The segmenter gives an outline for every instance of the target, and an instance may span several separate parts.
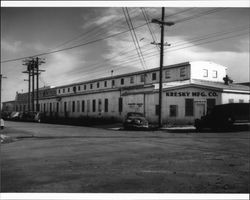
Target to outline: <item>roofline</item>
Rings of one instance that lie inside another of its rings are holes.
[[[70,84],[59,86],[54,87],[57,89],[59,89],[64,87],[68,87],[73,86],[79,84],[84,84],[91,83],[99,81],[102,81],[110,79],[114,79],[122,77],[126,77],[128,76],[141,74],[155,71],[160,69],[158,66],[157,68],[153,68],[145,70],[137,71],[123,74],[119,74],[119,75],[105,77],[91,80],[80,82],[78,82]],[[181,63],[170,65],[163,66],[163,69],[174,68],[179,66],[183,66],[190,65],[190,62],[185,62]]]

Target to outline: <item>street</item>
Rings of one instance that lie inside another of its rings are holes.
[[[1,144],[1,192],[42,192],[107,193],[212,193],[249,193],[249,131],[229,132],[221,132],[217,133],[207,132],[202,133],[190,132],[173,133],[165,131],[129,131],[87,127],[36,123],[5,121],[5,130],[1,130],[1,134],[12,137],[13,141]]]

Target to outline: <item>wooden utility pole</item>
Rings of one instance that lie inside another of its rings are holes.
[[[46,71],[44,70],[39,70],[39,64],[46,63],[39,58],[37,56],[34,60],[34,58],[32,58],[28,60],[24,60],[24,65],[27,65],[27,71],[22,72],[24,73],[28,73],[29,79],[28,78],[29,83],[28,90],[28,111],[39,111],[39,76],[40,72]],[[36,99],[35,96],[35,75],[36,77]],[[30,91],[31,89],[31,84],[32,86],[32,91]],[[36,100],[36,106],[35,103],[35,98]],[[31,107],[30,109],[30,105],[31,103]],[[32,77],[32,81],[31,79]]]
[[[161,35],[160,52],[160,63],[159,80],[159,110],[158,115],[159,113],[158,123],[158,127],[161,127],[162,125],[162,70],[163,66],[164,52],[164,26],[163,24],[159,25],[161,26]],[[162,7],[162,19],[161,19],[164,24],[165,13],[165,9],[166,8]]]
[[[2,78],[6,78],[8,77],[2,76],[2,72],[1,65],[0,66],[0,120],[1,118],[2,114],[1,116],[2,110]]]
[[[34,92],[35,88],[35,68],[34,70],[35,65],[35,61],[36,60],[32,59],[32,73],[31,71],[32,75],[32,103],[31,101],[32,105],[32,110],[30,111],[35,111],[35,105],[34,107],[35,103],[34,105],[35,95],[35,90]]]
[[[39,109],[39,76],[40,72],[44,72],[46,70],[39,70],[39,65],[42,65],[40,64],[45,63],[44,61],[37,57],[36,58],[35,64],[36,74],[36,110],[38,113]]]
[[[158,114],[158,127],[162,127],[162,72],[164,60],[164,25],[171,26],[175,24],[172,22],[165,22],[165,9],[166,8],[162,7],[162,12],[161,21],[156,19],[152,19],[152,23],[156,23],[160,25],[161,29],[161,34],[160,51],[160,60],[159,77],[159,97]]]

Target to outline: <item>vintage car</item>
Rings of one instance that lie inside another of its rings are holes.
[[[197,131],[201,131],[202,129],[207,128],[215,130],[229,130],[233,128],[237,125],[242,125],[249,126],[250,124],[250,103],[230,103],[228,104],[216,105],[208,114],[204,116],[199,119],[195,119],[195,126]]]
[[[132,112],[128,112],[130,113],[127,113],[125,120],[123,124],[124,129],[148,129],[149,127],[148,121],[147,121],[142,113]]]
[[[21,114],[20,120],[23,121],[35,122],[39,122],[39,123],[41,122],[43,117],[42,113],[38,112],[34,112],[30,111],[29,112],[25,112]]]

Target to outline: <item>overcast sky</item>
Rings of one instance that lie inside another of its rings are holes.
[[[42,56],[47,62],[40,67],[47,71],[41,74],[40,86],[57,86],[111,75],[113,69],[114,75],[151,68],[159,67],[159,51],[155,45],[150,44],[153,39],[141,10],[139,7],[129,7],[128,11],[134,27],[142,26],[135,29],[136,35],[146,64],[142,66],[138,56],[124,16],[122,8],[107,7],[103,8],[92,7],[72,8],[29,8],[21,7],[15,8],[1,7],[1,62],[12,59],[25,57],[83,44],[79,47]],[[174,26],[166,27],[164,40],[172,45],[165,48],[165,56],[164,65],[197,60],[208,60],[228,67],[228,75],[238,82],[244,82],[249,81],[249,26],[250,12],[249,8],[223,8],[209,7],[205,8],[183,7],[166,8],[165,20],[175,22]],[[2,96],[3,101],[13,100],[16,92],[26,92],[28,85],[24,80],[28,74],[22,74],[26,67],[22,65],[22,59],[12,62],[1,63],[2,73],[8,79],[3,79]],[[148,7],[143,9],[150,20],[161,16],[161,8]],[[156,24],[149,24],[153,34],[160,42],[160,27]]]

